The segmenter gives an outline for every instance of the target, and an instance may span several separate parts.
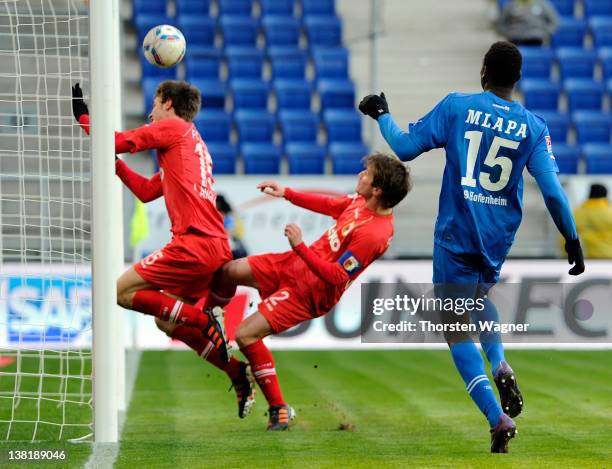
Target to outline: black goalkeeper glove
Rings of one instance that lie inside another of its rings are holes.
[[[83,93],[78,82],[72,88],[72,108],[75,119],[78,121],[82,115],[90,114],[87,106],[83,100]]]
[[[358,107],[361,112],[365,115],[368,115],[372,118],[376,120],[381,116],[389,113],[389,109],[384,92],[379,95],[369,95],[363,98]]]
[[[582,250],[579,239],[573,240],[566,240],[565,247],[567,254],[569,264],[574,264],[568,273],[574,276],[578,275],[584,272],[585,268],[583,251]]]

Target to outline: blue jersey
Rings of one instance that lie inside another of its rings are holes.
[[[481,254],[483,261],[490,266],[498,266],[505,258],[512,244],[522,217],[523,170],[525,166],[533,177],[548,172],[558,172],[547,127],[544,120],[524,108],[520,103],[507,101],[487,91],[475,94],[450,93],[430,112],[416,123],[409,125],[408,132],[401,131],[388,113],[378,118],[381,132],[394,151],[404,160],[410,160],[431,149],[444,147],[446,151],[446,162],[440,196],[434,242],[455,253]]]

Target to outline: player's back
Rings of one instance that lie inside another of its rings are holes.
[[[545,121],[526,109],[519,103],[505,100],[489,91],[475,94],[450,94],[440,103],[441,123],[447,128],[441,131],[445,134],[446,163],[440,197],[439,212],[435,235],[436,242],[457,253],[480,253],[485,263],[491,266],[497,266],[507,255],[522,217],[522,173],[526,165],[532,175],[557,170]]]
[[[135,144],[135,150],[147,148],[157,148],[158,158],[165,202],[172,225],[172,233],[181,234],[192,228],[211,236],[226,237],[222,216],[216,208],[216,194],[213,187],[212,166],[212,158],[195,125],[177,117],[161,120],[124,133],[127,139]]]

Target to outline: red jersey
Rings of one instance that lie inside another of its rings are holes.
[[[171,232],[176,235],[187,232],[190,227],[210,236],[226,238],[222,214],[216,208],[216,194],[213,186],[214,180],[212,176],[212,159],[204,142],[194,124],[177,117],[161,120],[132,130],[117,133],[116,142],[127,142],[131,153],[152,149],[157,149],[160,172],[149,180],[152,185],[156,185],[159,195],[163,194],[167,210],[172,225]]]
[[[311,279],[316,273],[315,284],[307,281],[315,307],[321,313],[326,313],[337,303],[344,292],[357,277],[373,262],[384,254],[390,244],[394,231],[394,214],[380,215],[366,208],[364,198],[358,194],[334,198],[299,193],[287,188],[285,192],[285,198],[295,204],[333,217],[337,222],[310,246],[310,251],[317,256],[318,260],[308,258],[298,246],[295,255],[301,257],[305,268],[314,272],[309,272]],[[324,282],[313,269],[319,261],[323,267],[325,263],[336,263],[340,268],[334,266],[341,274],[346,273],[341,283]]]

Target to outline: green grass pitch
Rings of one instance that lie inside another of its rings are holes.
[[[525,412],[516,419],[520,433],[511,443],[511,454],[489,455],[489,436],[486,422],[469,399],[447,351],[375,351],[275,352],[276,366],[286,398],[297,410],[298,416],[290,431],[285,433],[266,433],[265,400],[259,392],[254,410],[244,421],[237,418],[234,391],[228,392],[229,382],[225,376],[190,352],[143,352],[132,399],[121,439],[117,468],[261,468],[287,467],[306,468],[369,467],[528,468],[612,468],[612,366],[612,352],[508,351],[507,357],[515,369],[525,398]],[[90,451],[90,445],[63,443],[30,443],[0,442],[0,459],[11,449],[66,448],[70,455],[69,462],[52,465],[36,463],[36,467],[83,467]],[[22,464],[8,465],[3,460],[0,467],[27,467]],[[83,420],[88,415],[74,414],[69,418]],[[30,428],[22,427],[23,437],[28,438]],[[21,417],[26,419],[24,406]]]
[[[481,467],[485,468],[566,467],[612,468],[612,352],[509,351],[507,355],[516,372],[525,397],[525,412],[516,419],[520,433],[511,443],[511,454],[490,455],[487,423],[470,400],[447,351],[382,351],[372,352],[326,351],[322,352],[276,352],[276,366],[286,399],[297,411],[298,417],[290,431],[285,433],[266,433],[265,400],[259,393],[254,410],[244,421],[237,418],[233,391],[227,392],[229,382],[225,376],[188,352],[148,352],[143,354],[138,377],[122,438],[117,468],[291,467],[301,468],[374,467]]]

